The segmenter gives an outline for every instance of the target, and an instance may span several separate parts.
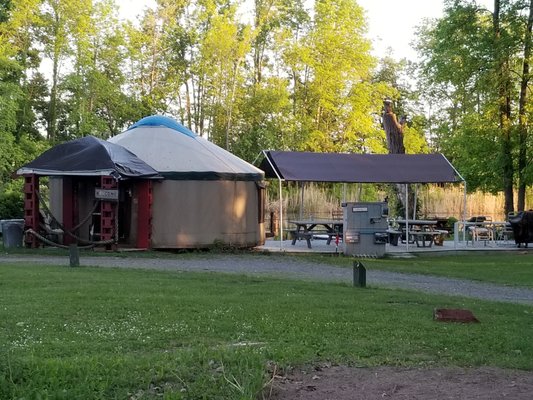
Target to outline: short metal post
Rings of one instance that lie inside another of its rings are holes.
[[[361,287],[366,287],[366,270],[362,263],[358,261],[354,261],[353,266],[353,286],[356,287],[356,286]]]
[[[77,245],[75,244],[70,244],[69,247],[70,267],[79,267],[80,263],[79,262],[79,250]]]

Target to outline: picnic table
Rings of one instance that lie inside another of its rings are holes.
[[[439,238],[447,233],[447,231],[437,230],[436,228],[438,221],[434,220],[423,220],[409,219],[410,220],[400,219],[396,221],[403,234],[403,237],[411,243],[416,243],[417,247],[431,247]]]
[[[294,224],[296,228],[289,231],[292,236],[292,245],[295,245],[297,240],[305,239],[306,240],[308,248],[312,248],[311,243],[311,239],[315,238],[322,235],[326,238],[328,246],[332,239],[338,237],[342,238],[343,232],[343,221],[334,219],[309,219],[307,220],[290,220],[289,223]]]

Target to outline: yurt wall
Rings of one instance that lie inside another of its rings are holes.
[[[259,211],[260,189],[254,181],[180,181],[166,180],[154,185],[152,220],[152,248],[195,248],[204,247],[219,243],[241,247],[254,246],[264,242],[264,223],[260,219]]]

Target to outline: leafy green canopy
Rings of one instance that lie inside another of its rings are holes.
[[[533,181],[531,158],[522,164],[519,157],[520,152],[531,154],[532,139],[530,125],[525,126],[524,140],[519,140],[520,121],[518,107],[521,99],[520,86],[522,81],[529,78],[522,68],[532,60],[524,58],[524,50],[532,38],[527,33],[527,20],[531,18],[533,3],[520,1],[503,0],[495,2],[500,6],[499,13],[484,9],[472,1],[446,1],[444,16],[433,25],[428,24],[420,29],[418,46],[422,59],[420,64],[421,82],[426,100],[432,105],[431,128],[437,149],[445,153],[464,176],[471,190],[480,189],[494,192],[506,189],[512,207],[512,185],[530,185]],[[526,100],[525,120],[531,120],[531,102]]]

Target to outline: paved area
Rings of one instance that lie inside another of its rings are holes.
[[[281,254],[205,254],[177,256],[170,258],[119,257],[109,256],[82,256],[79,263],[83,266],[92,266],[110,268],[129,268],[161,270],[229,273],[290,279],[352,283],[353,273],[350,268],[342,268],[324,264],[314,263]],[[503,286],[457,279],[374,270],[367,270],[367,286],[396,288],[419,291],[427,293],[441,294],[512,303],[533,305],[533,289]],[[56,256],[2,255],[0,259],[0,269],[2,263],[29,263],[43,265],[69,265],[69,258]]]
[[[398,246],[386,245],[385,253],[388,255],[406,256],[409,254],[423,253],[442,254],[451,254],[455,253],[459,254],[467,252],[497,252],[506,251],[510,252],[519,251],[533,251],[533,245],[526,249],[525,247],[518,248],[513,241],[502,241],[476,242],[473,244],[460,241],[447,240],[443,242],[442,246],[433,245],[430,247],[418,247],[414,244],[399,243]],[[272,252],[299,253],[311,253],[315,252],[320,253],[328,253],[343,252],[343,248],[342,241],[337,247],[333,241],[329,246],[325,240],[311,240],[312,248],[309,249],[305,240],[297,241],[293,246],[291,240],[285,240],[281,242],[278,240],[267,240],[264,246],[260,246],[259,249]]]

